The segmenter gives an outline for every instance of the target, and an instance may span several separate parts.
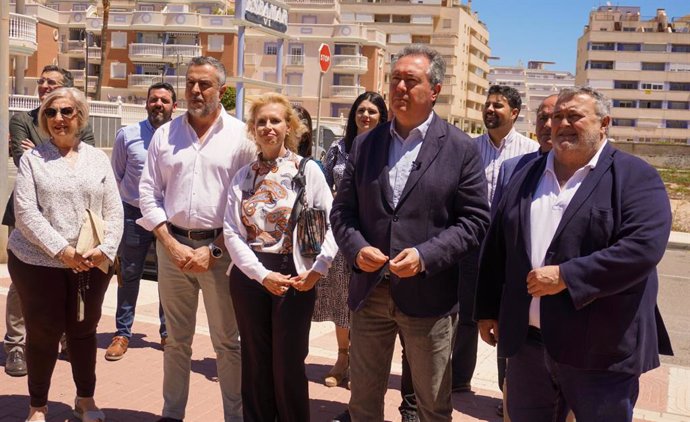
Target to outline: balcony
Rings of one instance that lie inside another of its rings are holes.
[[[147,90],[152,84],[157,83],[162,81],[161,75],[135,74],[128,74],[128,89]]]
[[[133,43],[129,45],[129,57],[132,62],[160,62],[175,63],[179,60],[181,62],[185,62],[194,57],[201,55],[201,47],[194,45],[162,44]]]
[[[302,85],[284,85],[284,89],[283,92],[286,96],[291,97],[302,97],[302,93],[303,89]]]
[[[72,75],[74,80],[74,85],[79,88],[83,89],[84,85],[84,69],[69,69],[69,71]],[[93,75],[88,75],[88,84],[89,90],[95,89],[98,77]]]
[[[252,53],[245,53],[244,56],[244,63],[245,67],[250,67],[248,66],[254,67],[259,66],[261,61],[261,55],[256,54]]]
[[[165,23],[165,18],[163,14],[159,12],[143,11],[133,11],[132,14],[132,26],[135,30],[137,27],[150,29],[153,27],[164,27]]]
[[[302,68],[304,65],[304,55],[288,55],[286,56],[285,65],[287,67],[297,67]]]
[[[79,56],[83,57],[84,53],[85,44],[83,40],[64,40],[60,46],[60,54],[66,54],[72,56]]]
[[[368,58],[361,55],[333,55],[332,68],[334,73],[351,73],[362,74],[368,72]]]
[[[174,27],[176,30],[181,31],[185,30],[198,31],[200,25],[200,21],[198,13],[164,13],[165,19],[165,26],[169,27]]]
[[[88,60],[91,62],[100,62],[101,58],[101,47],[99,46],[89,46],[88,49]]]
[[[330,91],[331,97],[336,98],[349,98],[354,99],[365,91],[365,88],[361,86],[350,86],[336,85],[332,85]]]
[[[32,55],[37,49],[36,30],[37,22],[36,18],[20,14],[10,13],[10,21],[9,38],[10,54],[28,56]]]

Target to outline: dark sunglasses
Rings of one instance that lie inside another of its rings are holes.
[[[61,84],[57,81],[52,79],[46,78],[41,78],[36,81],[37,83],[37,85],[42,85],[45,83],[46,83],[50,86],[56,86]]]
[[[74,107],[64,107],[59,109],[55,108],[46,108],[44,112],[48,118],[55,118],[59,112],[63,118],[69,118],[73,117],[76,111]]]

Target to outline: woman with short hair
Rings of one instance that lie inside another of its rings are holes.
[[[58,356],[58,345],[62,332],[66,333],[76,391],[74,414],[80,421],[103,422],[106,416],[95,405],[96,328],[101,315],[101,306],[112,272],[112,265],[123,231],[123,210],[109,159],[105,153],[80,141],[79,134],[88,122],[88,105],[83,94],[75,88],[61,88],[50,93],[42,103],[38,117],[40,129],[51,137],[49,142],[28,151],[21,158],[16,180],[15,195],[16,228],[10,236],[8,244],[8,269],[19,294],[27,331],[26,350],[30,407],[27,421],[45,421],[51,376]],[[76,246],[87,210],[103,220],[103,236],[99,245],[79,253]]]

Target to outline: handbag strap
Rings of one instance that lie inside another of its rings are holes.
[[[304,205],[302,200],[305,194],[306,182],[305,169],[307,162],[311,160],[311,157],[304,157],[300,162],[297,173],[292,180],[293,189],[297,188],[297,195],[293,206],[288,224],[291,233],[294,228],[296,221]]]

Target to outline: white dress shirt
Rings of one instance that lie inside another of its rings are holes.
[[[539,144],[535,141],[520,134],[513,128],[503,139],[498,147],[493,143],[488,133],[482,135],[476,138],[482,159],[488,186],[487,192],[489,205],[491,205],[498,181],[499,172],[501,165],[505,160],[532,152],[539,149]]]
[[[142,217],[136,222],[149,231],[165,221],[182,228],[200,230],[222,228],[228,188],[235,173],[242,167],[256,159],[256,146],[246,137],[246,126],[239,120],[229,115],[221,108],[220,116],[200,139],[188,122],[187,113],[160,127],[153,136],[139,186]]]
[[[543,267],[545,263],[545,256],[548,248],[559,225],[565,210],[588,174],[595,168],[606,141],[604,141],[598,150],[588,163],[576,171],[561,189],[554,170],[554,155],[553,150],[548,153],[546,165],[532,200],[530,211],[530,219],[531,263],[533,269]],[[529,315],[529,325],[540,328],[540,298],[533,297],[530,304]]]
[[[411,130],[405,140],[400,136],[395,129],[395,118],[390,125],[390,132],[392,139],[389,152],[389,182],[393,192],[393,205],[396,206],[401,196],[407,181],[412,170],[418,166],[416,162],[423,141],[433,118],[433,112],[431,112],[427,119],[417,127]]]

